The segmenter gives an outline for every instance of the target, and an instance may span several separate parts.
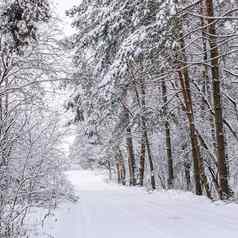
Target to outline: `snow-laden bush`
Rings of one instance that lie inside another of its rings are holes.
[[[59,130],[59,121],[57,117],[51,114],[47,115],[41,115],[37,113],[32,114],[32,111],[25,113],[21,113],[11,130],[8,140],[11,144],[11,152],[4,164],[1,162],[0,171],[0,184],[1,188],[0,193],[0,237],[20,237],[26,234],[25,232],[24,221],[32,207],[41,207],[49,209],[54,209],[57,205],[59,201],[66,199],[72,200],[74,197],[72,193],[71,187],[66,181],[62,173],[63,163],[63,152],[60,151],[59,145],[61,142],[62,134]],[[1,143],[1,150],[4,151],[3,146]]]

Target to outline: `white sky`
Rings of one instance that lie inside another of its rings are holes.
[[[57,17],[59,17],[63,24],[63,29],[62,29],[66,35],[69,35],[73,33],[74,32],[70,24],[72,19],[71,19],[65,15],[65,11],[70,9],[71,8],[75,5],[78,6],[81,0],[50,0],[52,3],[54,9],[53,10],[57,15]],[[73,142],[75,137],[75,133],[74,128],[69,128],[66,135],[65,136],[64,140],[61,145],[63,150],[68,154],[69,153],[69,149]],[[57,103],[58,106],[60,103],[61,108],[64,101],[69,95],[68,96],[66,91],[64,95],[55,96],[54,100],[53,105],[55,108],[54,102],[58,102]]]
[[[81,0],[51,0],[55,6],[56,7],[55,10],[59,16],[62,21],[64,22],[64,26],[63,29],[65,33],[65,34],[69,35],[69,34],[73,33],[73,29],[71,28],[70,23],[71,19],[65,16],[65,11],[69,9],[73,6],[76,5],[76,6],[79,5],[80,1]]]

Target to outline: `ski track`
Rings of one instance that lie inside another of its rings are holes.
[[[218,238],[226,236],[230,238],[238,238],[238,204],[213,203],[204,197],[195,196],[188,192],[174,191],[161,191],[149,193],[140,188],[130,188],[104,182],[102,176],[97,175],[92,171],[71,171],[67,173],[68,178],[74,186],[80,197],[78,202],[56,212],[58,219],[54,224],[50,226],[52,230],[47,232],[56,238],[130,238],[147,238],[151,237],[176,238],[188,238],[214,237]]]

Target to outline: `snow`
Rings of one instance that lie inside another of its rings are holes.
[[[78,0],[53,0],[54,5],[53,5],[56,12],[59,18],[60,19],[61,19],[63,24],[62,29],[63,27],[63,32],[64,32],[66,36],[70,36],[71,34],[75,33],[73,28],[71,26],[71,22],[70,18],[65,15],[66,10],[72,9],[71,8],[75,5],[81,4],[79,3],[82,1]]]
[[[236,238],[238,234],[238,205],[233,203],[212,202],[204,197],[199,197],[187,192],[177,191],[164,191],[148,192],[141,188],[129,188],[106,182],[103,176],[99,175],[92,171],[69,171],[67,176],[79,194],[80,198],[78,202],[73,204],[65,204],[56,210],[55,217],[48,220],[43,232],[49,235],[44,237],[67,238],[134,238],[157,237],[172,238],[223,237]]]

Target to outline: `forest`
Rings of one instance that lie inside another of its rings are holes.
[[[34,234],[35,226],[29,224],[34,214],[40,217],[42,225],[64,204],[80,204],[82,193],[96,189],[87,199],[99,200],[89,205],[97,210],[96,202],[108,203],[101,197],[114,193],[129,209],[134,206],[131,196],[138,197],[142,211],[147,205],[147,195],[151,194],[151,203],[157,203],[157,199],[172,200],[165,205],[181,212],[173,197],[180,196],[184,203],[191,198],[191,211],[203,206],[213,213],[213,204],[232,204],[233,213],[228,209],[219,208],[219,216],[227,218],[222,225],[229,219],[234,221],[238,216],[238,120],[238,2],[234,0],[78,0],[76,5],[68,6],[63,17],[69,19],[72,29],[69,35],[64,33],[62,19],[58,16],[54,5],[56,0],[0,0],[0,238],[26,238],[45,237],[66,238],[68,235],[46,236]],[[116,236],[113,224],[106,236],[81,230],[81,238],[131,237],[129,231]],[[203,231],[198,238],[225,233],[231,238],[238,234],[238,229],[230,223],[230,230]],[[108,217],[115,218],[118,204],[110,204],[109,200]],[[97,180],[95,173],[104,174],[105,185]],[[220,227],[212,217],[208,222]],[[157,213],[156,207],[144,213]],[[181,237],[175,234],[164,236],[170,238]],[[88,213],[78,206],[78,213]],[[170,219],[181,219],[171,213]],[[132,232],[132,237],[145,237]],[[163,235],[151,230],[150,235]],[[127,222],[132,224],[135,217],[131,217]],[[123,191],[129,196],[126,200],[123,196]],[[185,238],[193,235],[185,232]],[[118,193],[112,189],[117,185]],[[142,191],[149,193],[142,196]],[[42,210],[44,215],[37,215]]]

